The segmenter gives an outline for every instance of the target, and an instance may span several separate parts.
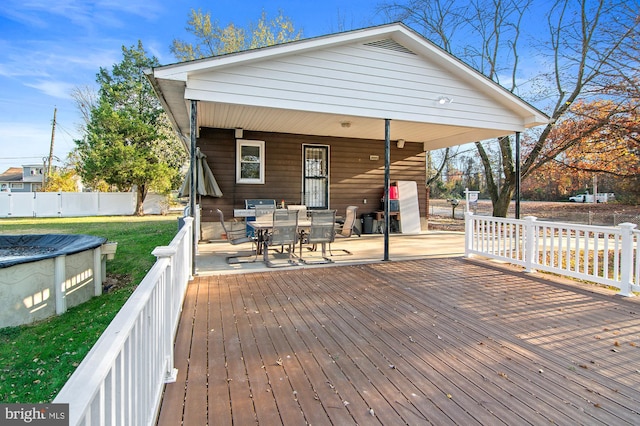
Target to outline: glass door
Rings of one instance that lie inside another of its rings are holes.
[[[328,209],[328,191],[329,187],[328,164],[328,160],[329,146],[317,146],[305,145],[303,148],[304,152],[303,167],[303,186],[304,204],[309,208],[314,209]]]

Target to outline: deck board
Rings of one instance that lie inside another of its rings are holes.
[[[483,262],[454,258],[434,258],[421,260],[198,277],[189,286],[176,341],[177,382],[166,386],[158,424],[242,424],[327,425],[364,424],[507,424],[640,424],[640,324],[637,318],[640,308],[638,301],[558,279],[552,280]]]
[[[189,369],[188,364],[189,355],[192,339],[192,334],[191,332],[193,325],[189,318],[196,306],[197,298],[193,296],[198,292],[199,286],[187,286],[181,317],[179,323],[174,346],[174,366],[178,371],[176,382],[165,388],[164,400],[182,401],[182,405],[174,404],[170,405],[166,404],[161,405],[158,421],[158,426],[173,426],[182,422],[184,415],[183,408],[186,391],[186,375]]]
[[[207,277],[209,287],[211,287],[209,303],[209,328],[208,351],[208,381],[209,385],[207,390],[208,412],[215,413],[216,419],[215,424],[222,426],[232,425],[232,420],[231,401],[229,395],[228,387],[227,364],[224,335],[223,330],[223,318],[225,305],[223,296],[227,289],[223,289],[221,285],[216,285],[214,277]]]
[[[207,382],[207,366],[208,317],[209,313],[208,302],[209,285],[198,286],[196,303],[193,311],[192,320],[193,326],[191,336],[192,336],[186,384],[186,390],[184,408],[184,420],[185,424],[205,424],[207,420],[207,412],[198,408],[207,405],[207,396],[206,392]]]

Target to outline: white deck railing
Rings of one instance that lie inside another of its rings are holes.
[[[154,425],[165,382],[175,381],[175,371],[173,361],[173,346],[183,301],[190,275],[192,254],[192,218],[185,218],[185,223],[168,247],[156,247],[153,254],[157,257],[157,261],[67,382],[53,402],[69,404],[69,425]]]
[[[469,257],[475,255],[501,260],[524,267],[527,272],[544,271],[611,286],[618,288],[622,295],[629,296],[634,292],[640,291],[640,253],[638,249],[640,234],[635,224],[624,223],[616,227],[606,227],[538,221],[536,217],[528,217],[523,220],[474,215],[468,212],[465,216],[465,256]]]

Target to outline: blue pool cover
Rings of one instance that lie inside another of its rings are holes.
[[[0,268],[5,268],[18,264],[32,262],[44,259],[56,257],[62,255],[69,255],[96,248],[107,242],[106,238],[80,234],[35,234],[33,235],[0,235]]]

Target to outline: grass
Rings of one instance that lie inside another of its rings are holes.
[[[119,284],[114,290],[71,309],[64,314],[34,324],[0,329],[0,403],[42,403],[51,402],[145,275],[156,260],[151,253],[155,247],[169,244],[177,232],[177,221],[175,216],[147,216],[139,217],[44,218],[34,219],[0,219],[0,234],[20,234],[69,233],[101,236],[118,243],[118,249],[114,259],[107,262],[107,276],[118,280]]]

